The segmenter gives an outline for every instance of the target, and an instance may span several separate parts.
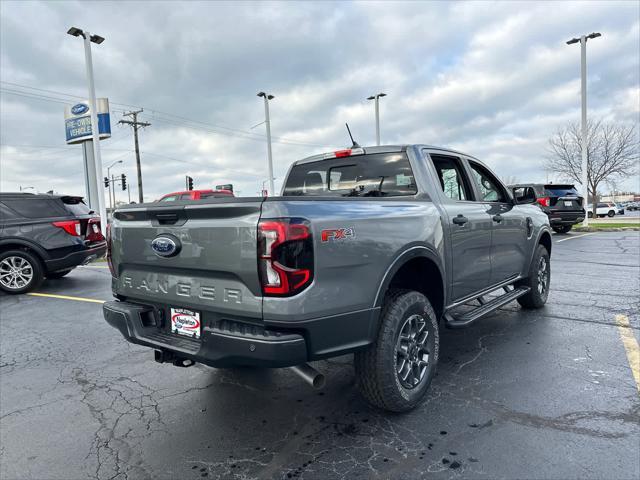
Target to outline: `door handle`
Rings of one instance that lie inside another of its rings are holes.
[[[460,214],[453,218],[453,223],[457,225],[462,226],[469,221],[468,220],[468,219],[461,214]]]
[[[497,223],[500,223],[503,219],[503,217],[499,214],[492,216],[492,220]]]

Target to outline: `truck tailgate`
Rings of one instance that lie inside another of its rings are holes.
[[[181,202],[168,206],[153,205],[117,210],[111,229],[112,260],[117,270],[113,285],[114,293],[130,300],[195,309],[200,311],[245,316],[262,319],[262,300],[257,268],[257,225],[259,221],[262,199],[235,199],[199,202]],[[174,256],[164,257],[152,248],[152,243],[157,237],[172,238],[179,250]]]

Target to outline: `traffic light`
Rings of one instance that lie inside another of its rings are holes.
[[[122,174],[121,175],[121,186],[123,191],[125,191],[127,189],[126,176],[124,173]]]
[[[110,183],[110,182],[108,177],[104,177],[104,184],[105,188],[108,188]]]
[[[189,191],[193,190],[193,178],[189,176],[186,176],[187,191],[188,189]]]

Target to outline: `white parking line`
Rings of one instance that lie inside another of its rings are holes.
[[[565,241],[582,237],[594,234],[596,232],[592,232],[590,233],[585,233],[580,235],[574,236],[573,236],[559,240],[556,241],[556,243],[559,243]]]

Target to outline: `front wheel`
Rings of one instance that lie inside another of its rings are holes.
[[[607,214],[608,218],[609,216],[610,218],[615,216],[615,212],[612,210],[608,212]]]
[[[25,293],[38,287],[43,279],[43,270],[40,260],[34,255],[26,251],[18,250],[11,250],[0,253],[0,289],[6,293],[15,294]]]
[[[553,227],[553,230],[557,233],[561,234],[565,234],[569,232],[572,228],[572,226],[570,225],[564,225],[566,226]]]
[[[544,306],[548,298],[550,281],[550,258],[547,249],[542,245],[538,245],[535,251],[530,267],[527,278],[518,283],[519,286],[526,286],[530,288],[529,292],[517,299],[518,303],[525,309],[537,309]]]
[[[588,218],[593,218],[593,214],[592,212],[588,212]]]
[[[437,317],[428,299],[419,292],[407,290],[393,290],[387,296],[381,315],[381,323],[376,341],[365,350],[356,353],[354,360],[358,386],[362,394],[371,404],[388,411],[401,412],[411,410],[422,400],[434,376],[438,360],[439,346],[439,330]]]

